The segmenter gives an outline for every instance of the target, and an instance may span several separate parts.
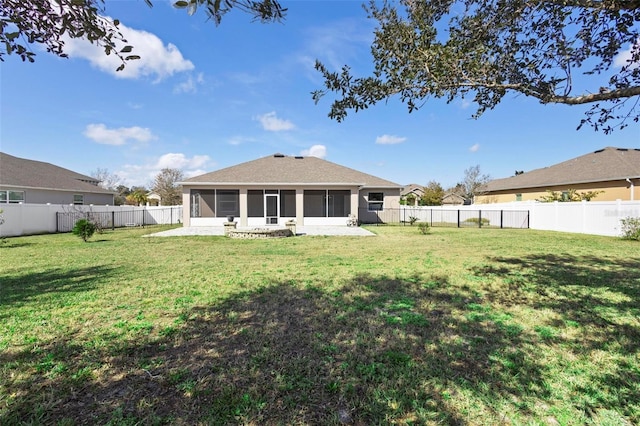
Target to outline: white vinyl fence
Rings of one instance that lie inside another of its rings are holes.
[[[629,217],[640,217],[640,201],[618,201],[607,202],[588,201],[576,202],[554,202],[550,203],[530,202],[522,202],[487,204],[479,204],[464,206],[434,206],[414,207],[406,206],[402,217],[414,216],[423,221],[429,211],[440,220],[456,222],[459,216],[458,212],[477,217],[489,218],[492,224],[497,223],[497,213],[502,211],[505,222],[505,227],[521,227],[516,223],[509,223],[510,217],[508,212],[523,211],[529,211],[529,228],[534,229],[608,236],[621,236],[620,220]]]
[[[61,232],[69,232],[76,220],[80,217],[82,212],[90,212],[101,218],[101,225],[106,228],[126,226],[139,226],[182,223],[182,206],[146,206],[142,207],[134,206],[104,206],[28,204],[0,204],[1,214],[5,222],[0,227],[0,236],[15,236],[41,234]]]

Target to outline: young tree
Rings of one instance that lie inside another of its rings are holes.
[[[110,190],[117,191],[120,182],[120,178],[117,174],[111,173],[106,169],[98,168],[94,171],[90,173],[91,176],[100,181],[99,186],[105,189]]]
[[[456,185],[458,195],[463,197],[468,200],[473,201],[475,196],[484,194],[486,191],[486,185],[491,179],[488,174],[482,174],[479,165],[476,165],[465,169],[463,181]]]
[[[132,187],[130,193],[126,197],[126,204],[133,205],[144,205],[147,200],[147,195],[148,191],[143,187]]]
[[[165,168],[155,177],[153,185],[152,191],[159,195],[161,200],[161,205],[177,205],[181,204],[182,198],[182,190],[180,185],[176,183],[184,179],[183,173],[179,169]]]
[[[434,181],[430,181],[424,189],[424,193],[420,201],[420,205],[431,206],[437,206],[442,205],[443,198],[445,193],[443,188],[440,183]]]
[[[450,102],[457,98],[472,99],[477,106],[474,119],[499,104],[507,93],[523,94],[538,99],[542,104],[591,105],[577,129],[586,123],[607,133],[626,126],[630,119],[636,122],[640,119],[640,29],[639,23],[640,3],[636,0],[593,1],[589,0],[545,0],[526,2],[515,0],[385,1],[381,3],[371,0],[367,9],[370,17],[378,21],[372,51],[374,66],[373,75],[356,78],[347,65],[335,73],[317,60],[316,67],[325,77],[324,89],[313,92],[315,102],[328,92],[334,92],[336,96],[328,116],[341,122],[350,110],[356,112],[396,95],[407,105],[409,112],[415,111],[428,97],[443,98]]]
[[[82,38],[104,49],[106,55],[115,54],[121,61],[118,71],[124,69],[126,61],[140,59],[138,55],[132,54],[133,46],[128,45],[119,29],[120,20],[106,18],[105,0],[1,0],[0,5],[0,60],[4,60],[4,55],[17,54],[24,61],[34,62],[36,54],[31,48],[33,44],[41,45],[49,52],[62,57],[67,57],[64,48],[64,38]],[[264,22],[282,21],[287,10],[281,7],[277,0],[179,0],[173,2],[174,7],[186,9],[191,16],[199,7],[203,7],[208,17],[218,24],[226,13],[235,8],[251,15],[257,20]],[[150,8],[153,4],[151,0],[144,0]]]

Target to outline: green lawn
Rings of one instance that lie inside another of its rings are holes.
[[[116,230],[97,235],[87,243],[70,234],[13,238],[0,246],[0,424],[257,424],[406,424],[625,425],[640,424],[640,244],[615,238],[521,230],[437,228],[422,236],[416,227],[370,227],[377,237],[301,237],[267,240],[234,240],[221,237],[141,238],[149,229]]]

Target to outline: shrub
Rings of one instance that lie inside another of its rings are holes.
[[[419,222],[418,225],[419,232],[424,235],[429,234],[431,230],[429,223],[425,222]]]
[[[480,220],[476,217],[472,217],[465,220],[465,222],[469,223],[478,224]],[[483,217],[481,220],[481,225],[483,226],[487,226],[490,224],[490,220],[487,218]]]
[[[627,217],[621,220],[621,233],[623,239],[640,241],[640,217],[635,218],[633,217]]]
[[[409,218],[409,222],[412,227],[414,224],[418,219],[417,217],[411,216]]]
[[[79,219],[75,224],[74,228],[72,229],[72,233],[83,239],[85,242],[92,237],[96,230],[96,224],[86,219]]]

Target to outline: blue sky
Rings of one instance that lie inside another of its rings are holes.
[[[288,155],[312,155],[402,184],[438,181],[446,188],[463,179],[465,168],[477,165],[493,178],[500,178],[564,161],[607,146],[640,147],[640,124],[608,135],[586,128],[575,130],[587,107],[541,105],[535,100],[509,93],[495,110],[486,112],[478,121],[470,118],[476,109],[460,99],[448,104],[440,100],[430,100],[412,114],[396,98],[348,117],[341,124],[329,119],[330,97],[315,105],[309,92],[322,87],[321,75],[312,68],[317,58],[334,70],[348,63],[357,75],[372,70],[370,51],[374,25],[358,1],[281,1],[289,9],[284,23],[260,24],[241,12],[231,12],[217,28],[201,11],[191,17],[164,1],[155,0],[152,10],[142,1],[106,1],[106,14],[121,20],[126,36],[142,59],[128,65],[124,72],[116,73],[117,64],[84,42],[69,43],[70,60],[39,52],[35,64],[25,63],[11,55],[0,66],[1,112],[0,149],[10,155],[48,162],[88,175],[100,167],[118,175],[125,185],[148,185],[163,166],[182,169],[189,177],[279,152]]]

